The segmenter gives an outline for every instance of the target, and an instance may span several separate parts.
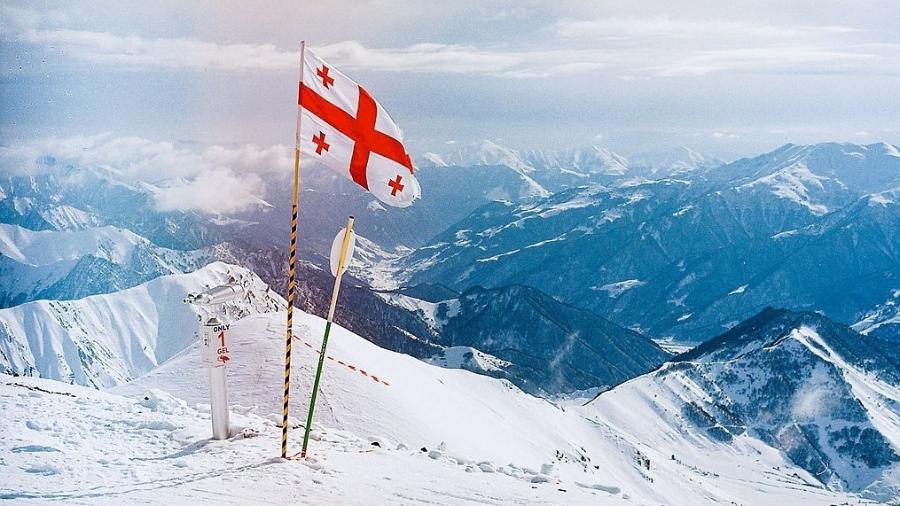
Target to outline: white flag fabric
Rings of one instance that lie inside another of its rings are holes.
[[[319,162],[366,189],[382,202],[395,207],[407,207],[421,196],[421,189],[415,177],[412,162],[402,143],[402,133],[387,113],[364,88],[306,49],[299,92],[300,126],[297,139],[302,154]]]

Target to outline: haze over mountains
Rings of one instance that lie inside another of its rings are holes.
[[[608,184],[620,183],[637,178],[657,178],[717,166],[723,163],[718,158],[705,156],[689,148],[681,147],[663,151],[642,153],[630,159],[602,147],[592,146],[582,149],[558,150],[518,150],[507,148],[486,139],[481,144],[456,146],[446,154],[427,153],[422,156],[421,164],[425,167],[483,167],[502,166],[512,169],[521,176],[526,185],[518,197],[538,197],[567,188],[597,183]]]

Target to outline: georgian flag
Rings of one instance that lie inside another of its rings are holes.
[[[421,195],[421,189],[413,174],[414,170],[411,160],[402,143],[402,134],[385,110],[373,98],[366,90],[306,49],[299,92],[300,119],[298,144],[302,154],[321,163],[366,189],[382,202],[395,207],[407,207]]]

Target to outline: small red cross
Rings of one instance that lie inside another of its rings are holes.
[[[325,134],[320,131],[319,134],[313,136],[312,140],[316,145],[316,154],[321,155],[323,150],[328,151],[330,147],[329,143],[325,142]]]
[[[391,195],[396,197],[397,191],[402,192],[405,185],[401,184],[402,176],[397,175],[395,180],[389,180],[387,184],[392,188]]]
[[[317,68],[317,75],[321,78],[324,85],[326,89],[333,85],[334,79],[328,75],[329,69],[327,66],[323,65],[321,68]]]

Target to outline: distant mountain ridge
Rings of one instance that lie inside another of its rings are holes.
[[[900,158],[895,147],[881,144],[862,146],[829,144],[804,147],[786,146],[767,154],[714,168],[695,171],[687,178],[667,178],[616,187],[594,186],[566,190],[533,202],[488,204],[400,260],[396,270],[409,276],[409,284],[438,283],[459,291],[471,286],[497,287],[515,283],[537,286],[552,296],[588,309],[628,328],[639,328],[648,335],[699,342],[715,335],[773,303],[796,309],[819,309],[839,321],[853,323],[900,287],[900,205],[894,185],[900,177]]]
[[[543,191],[536,192],[533,196],[546,197],[551,192],[556,192],[570,188],[592,184],[617,185],[648,178],[655,179],[686,173],[719,165],[721,160],[706,157],[688,148],[680,148],[663,152],[645,153],[636,157],[634,161],[602,147],[592,146],[580,149],[540,150],[516,150],[502,146],[492,141],[487,140],[467,145],[456,145],[444,154],[426,153],[420,161],[426,167],[474,167],[503,166],[513,170],[529,181],[535,182]]]
[[[14,225],[0,224],[0,272],[5,282],[0,286],[0,309],[39,299],[72,300],[95,294],[108,293],[131,287],[164,275],[193,271],[215,260],[230,257],[228,247],[223,245],[190,251],[179,251],[156,246],[148,240],[129,231],[111,226],[58,231],[33,231]]]
[[[744,159],[713,169],[706,169],[702,175],[712,181],[727,183],[740,191],[757,187],[767,188],[780,198],[787,199],[806,207],[813,213],[822,215],[841,207],[864,194],[880,192],[900,187],[900,150],[895,146],[885,143],[862,145],[843,143],[825,143],[812,145],[798,145],[788,144],[768,153],[751,158]]]
[[[448,350],[464,348],[470,359],[454,365],[488,375],[508,379],[525,391],[537,394],[558,394],[601,387],[607,388],[655,368],[670,356],[645,336],[617,325],[587,311],[563,304],[534,288],[513,285],[489,290],[476,287],[454,297],[432,302],[407,295],[417,291],[415,287],[397,292],[384,292],[377,294],[393,305],[403,307],[420,316],[427,330],[420,328],[416,336],[444,349],[432,354],[442,365],[446,365]]]

